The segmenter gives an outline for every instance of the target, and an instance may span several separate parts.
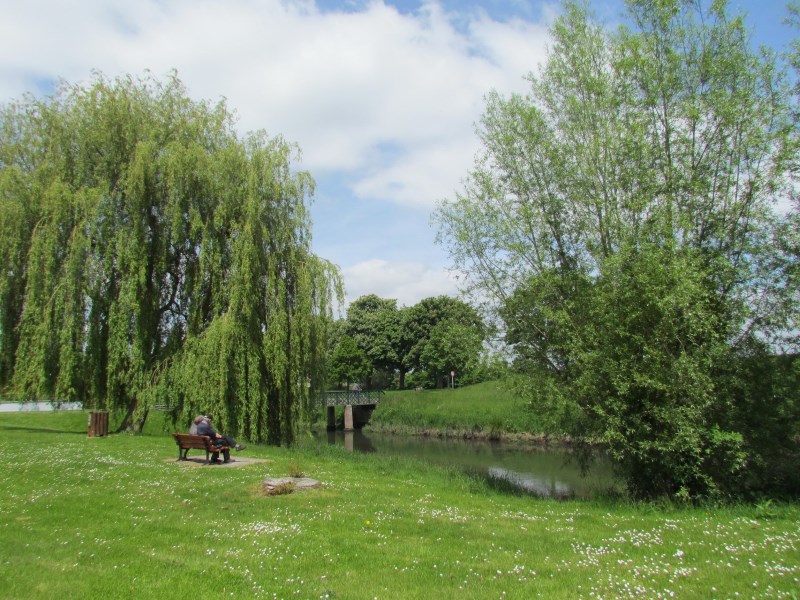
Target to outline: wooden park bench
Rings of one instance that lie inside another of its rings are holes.
[[[210,437],[202,435],[198,435],[177,433],[172,434],[178,446],[179,452],[179,456],[178,461],[187,460],[187,455],[189,450],[194,449],[205,450],[206,454],[206,463],[210,464],[210,458],[213,453],[217,453],[225,450],[229,450],[229,446],[214,446]]]

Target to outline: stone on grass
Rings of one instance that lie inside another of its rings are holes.
[[[269,495],[274,495],[291,493],[296,490],[308,489],[322,487],[319,481],[306,477],[280,477],[276,478],[266,478],[263,483],[265,492]]]

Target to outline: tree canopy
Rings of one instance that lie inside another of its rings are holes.
[[[109,80],[99,74],[87,85],[60,84],[53,95],[41,100],[29,96],[3,107],[0,118],[0,263],[0,384],[5,393],[25,398],[82,400],[90,407],[125,409],[125,427],[140,427],[153,403],[167,403],[175,419],[186,422],[193,413],[211,413],[224,429],[251,439],[279,443],[290,442],[311,395],[321,387],[326,329],[332,320],[331,306],[341,286],[337,267],[311,253],[308,201],[315,187],[310,175],[291,166],[297,150],[281,138],[258,132],[239,137],[226,104],[193,101],[175,74],[161,82],[150,77]]]
[[[345,329],[366,355],[370,361],[374,370],[391,372],[398,371],[402,380],[406,370],[404,359],[406,350],[405,318],[403,309],[398,309],[396,299],[383,299],[374,294],[370,294],[361,297],[352,302],[348,308]]]
[[[427,373],[437,387],[449,381],[451,371],[457,372],[459,378],[471,367],[476,367],[483,350],[483,343],[486,337],[486,328],[482,318],[474,308],[462,300],[446,296],[437,296],[424,299],[409,309],[406,321],[407,351],[405,361],[409,368]]]
[[[359,298],[349,305],[346,319],[340,323],[342,331],[352,338],[370,361],[372,377],[378,374],[389,375],[391,380],[397,373],[399,389],[404,388],[406,374],[414,370],[418,383],[423,376],[427,385],[445,384],[451,371],[456,371],[460,378],[466,371],[476,377],[486,370],[481,362],[486,329],[482,319],[475,309],[461,300],[445,296],[425,298],[413,306],[398,308],[396,300],[380,298],[373,293]],[[359,370],[360,362],[346,345],[344,349],[334,348],[329,351],[339,364],[343,355],[352,356],[353,369]],[[338,367],[330,373],[335,380],[342,369]]]
[[[434,218],[456,267],[468,274],[471,291],[495,305],[522,378],[520,385],[535,406],[553,416],[553,428],[605,444],[634,495],[704,496],[737,493],[766,484],[751,475],[768,452],[744,415],[754,406],[753,365],[774,373],[777,362],[768,360],[777,339],[792,328],[788,316],[796,312],[796,297],[776,264],[797,261],[777,251],[780,232],[775,204],[789,197],[797,146],[791,93],[772,53],[752,50],[742,17],[729,17],[725,2],[629,0],[627,26],[610,33],[579,3],[568,2],[552,28],[553,43],[546,63],[538,74],[529,75],[530,93],[505,97],[492,91],[479,130],[483,149],[461,193],[441,204]],[[773,447],[796,454],[797,401],[784,390],[770,410],[789,411]]]
[[[329,377],[329,383],[343,383],[349,388],[350,384],[355,383],[359,384],[368,380],[374,366],[364,351],[349,335],[343,335],[338,340],[330,357],[328,369]]]

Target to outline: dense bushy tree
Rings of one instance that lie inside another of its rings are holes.
[[[310,225],[306,199],[314,192],[311,176],[292,168],[293,146],[259,132],[240,139],[224,102],[215,105],[191,100],[175,75],[162,82],[128,77],[110,81],[99,75],[87,86],[62,85],[44,101],[29,97],[3,107],[0,117],[0,286],[0,384],[7,393],[23,397],[83,400],[87,406],[126,410],[125,426],[140,427],[154,401],[169,403],[177,419],[208,411],[232,434],[278,443],[291,441],[303,408],[321,383],[326,328],[331,319],[332,296],[340,286],[337,269],[310,252]]]
[[[443,382],[452,369],[463,375],[467,369],[479,369],[486,331],[482,320],[475,309],[460,300],[445,296],[427,298],[412,307],[398,308],[396,300],[386,299],[370,294],[359,298],[350,305],[342,330],[351,336],[371,361],[373,379],[383,374],[398,375],[401,390],[405,385],[405,376],[409,371],[424,372],[426,381],[432,385]]]
[[[459,378],[470,370],[478,367],[483,343],[483,337],[480,330],[473,326],[454,320],[442,320],[431,329],[427,341],[420,352],[419,361],[421,369],[432,376],[438,387],[447,386],[452,374],[457,374]]]
[[[483,342],[486,336],[486,329],[483,321],[477,311],[470,305],[458,299],[446,296],[437,296],[424,299],[409,309],[406,321],[407,351],[405,364],[419,372],[425,372],[431,385],[441,386],[448,380],[450,371],[456,371],[459,376],[463,375],[469,366],[477,365],[481,355]]]
[[[373,366],[367,355],[352,337],[345,335],[340,338],[333,351],[329,361],[328,378],[330,384],[344,384],[347,388],[352,383],[359,383],[366,382],[371,374]]]
[[[345,330],[365,352],[372,363],[374,371],[398,372],[402,389],[406,370],[405,362],[406,346],[405,325],[405,309],[398,309],[396,299],[383,299],[374,294],[370,294],[360,297],[348,306]]]
[[[440,206],[435,219],[457,267],[469,274],[472,292],[495,302],[524,379],[521,384],[536,405],[553,415],[554,426],[604,443],[634,494],[698,496],[741,492],[763,456],[753,428],[743,426],[741,416],[756,394],[743,365],[769,366],[767,340],[786,330],[788,320],[775,318],[777,306],[790,306],[776,261],[775,200],[785,197],[796,150],[789,92],[771,54],[752,51],[742,18],[727,15],[725,2],[629,0],[628,27],[611,34],[594,21],[583,6],[570,2],[552,28],[553,46],[541,73],[531,76],[528,96],[490,94],[479,131],[484,149],[461,194]]]

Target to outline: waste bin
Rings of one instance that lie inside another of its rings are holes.
[[[109,412],[90,412],[88,420],[88,437],[100,437],[108,435],[108,420]]]

